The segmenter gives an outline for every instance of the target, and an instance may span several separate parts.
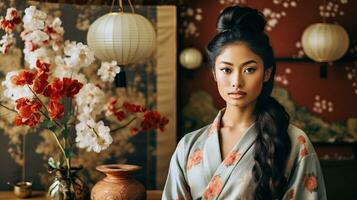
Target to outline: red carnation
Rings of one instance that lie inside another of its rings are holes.
[[[26,70],[21,70],[18,75],[12,76],[11,80],[13,84],[17,85],[18,86],[22,86],[27,85],[25,84],[32,85],[33,83],[34,78],[35,80],[36,74],[34,73],[32,73]]]
[[[64,112],[64,106],[57,101],[55,100],[51,100],[48,106],[48,112],[49,110],[50,117],[52,120],[57,118],[57,119],[61,117],[62,117],[62,116]]]
[[[66,78],[63,78],[63,89],[66,96],[72,98],[77,94],[83,86],[83,84],[77,80],[72,79],[68,78],[64,77]]]

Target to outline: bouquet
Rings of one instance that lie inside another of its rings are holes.
[[[83,73],[84,69],[89,67],[95,61],[94,54],[87,45],[73,41],[63,41],[64,30],[60,19],[51,17],[34,6],[31,6],[25,9],[23,18],[14,7],[7,9],[6,16],[0,18],[0,28],[6,32],[0,41],[0,49],[3,54],[7,53],[15,43],[13,32],[22,26],[23,30],[20,35],[24,43],[24,60],[26,64],[23,69],[8,72],[2,84],[4,88],[4,96],[7,98],[0,101],[0,106],[14,113],[13,123],[17,126],[37,127],[41,125],[50,131],[60,150],[63,159],[57,160],[49,159],[50,167],[65,169],[69,177],[71,172],[71,158],[74,154],[77,147],[98,153],[108,148],[113,141],[112,134],[119,130],[130,127],[130,134],[135,135],[142,131],[148,131],[156,129],[163,131],[169,120],[156,111],[150,110],[143,106],[124,101],[119,104],[119,99],[105,92],[113,81],[115,76],[120,70],[115,61],[109,62],[102,62],[97,74],[104,83],[90,83]],[[116,123],[112,122],[114,117]]]

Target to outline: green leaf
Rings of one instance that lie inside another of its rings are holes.
[[[66,158],[72,157],[73,153],[71,149],[72,148],[66,148],[65,150],[65,154]]]
[[[62,117],[60,121],[62,124],[66,124],[70,119],[73,115],[73,111],[72,110],[68,112],[67,112],[64,117]]]
[[[68,139],[70,134],[70,133],[69,129],[66,128],[62,130],[61,133],[61,137],[66,138],[64,139]]]
[[[57,163],[51,156],[48,161],[48,163],[52,168],[56,169],[60,169],[60,164],[61,166],[60,162],[57,161]]]

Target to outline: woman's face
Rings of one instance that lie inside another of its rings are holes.
[[[250,50],[244,43],[235,43],[224,48],[221,53],[216,57],[214,71],[215,80],[216,80],[219,92],[222,98],[226,101],[227,105],[233,106],[237,106],[242,108],[255,105],[256,100],[260,93],[262,88],[263,82],[268,80],[271,72],[271,68],[264,71],[263,62],[261,58]]]

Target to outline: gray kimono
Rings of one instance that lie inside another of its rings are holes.
[[[248,128],[240,140],[236,143],[231,151],[222,162],[218,133],[223,112],[221,110],[212,124],[190,133],[184,136],[178,144],[176,150],[171,158],[170,167],[162,198],[171,200],[176,199],[226,199],[230,200],[245,199],[251,199],[253,196],[252,186],[253,182],[251,171],[254,164],[254,142],[257,136],[255,129],[255,124]],[[285,193],[283,199],[309,200],[326,199],[326,194],[323,176],[318,159],[313,147],[305,133],[297,127],[290,125],[288,131],[292,144],[291,153],[287,162],[285,174],[288,179],[288,188]]]

